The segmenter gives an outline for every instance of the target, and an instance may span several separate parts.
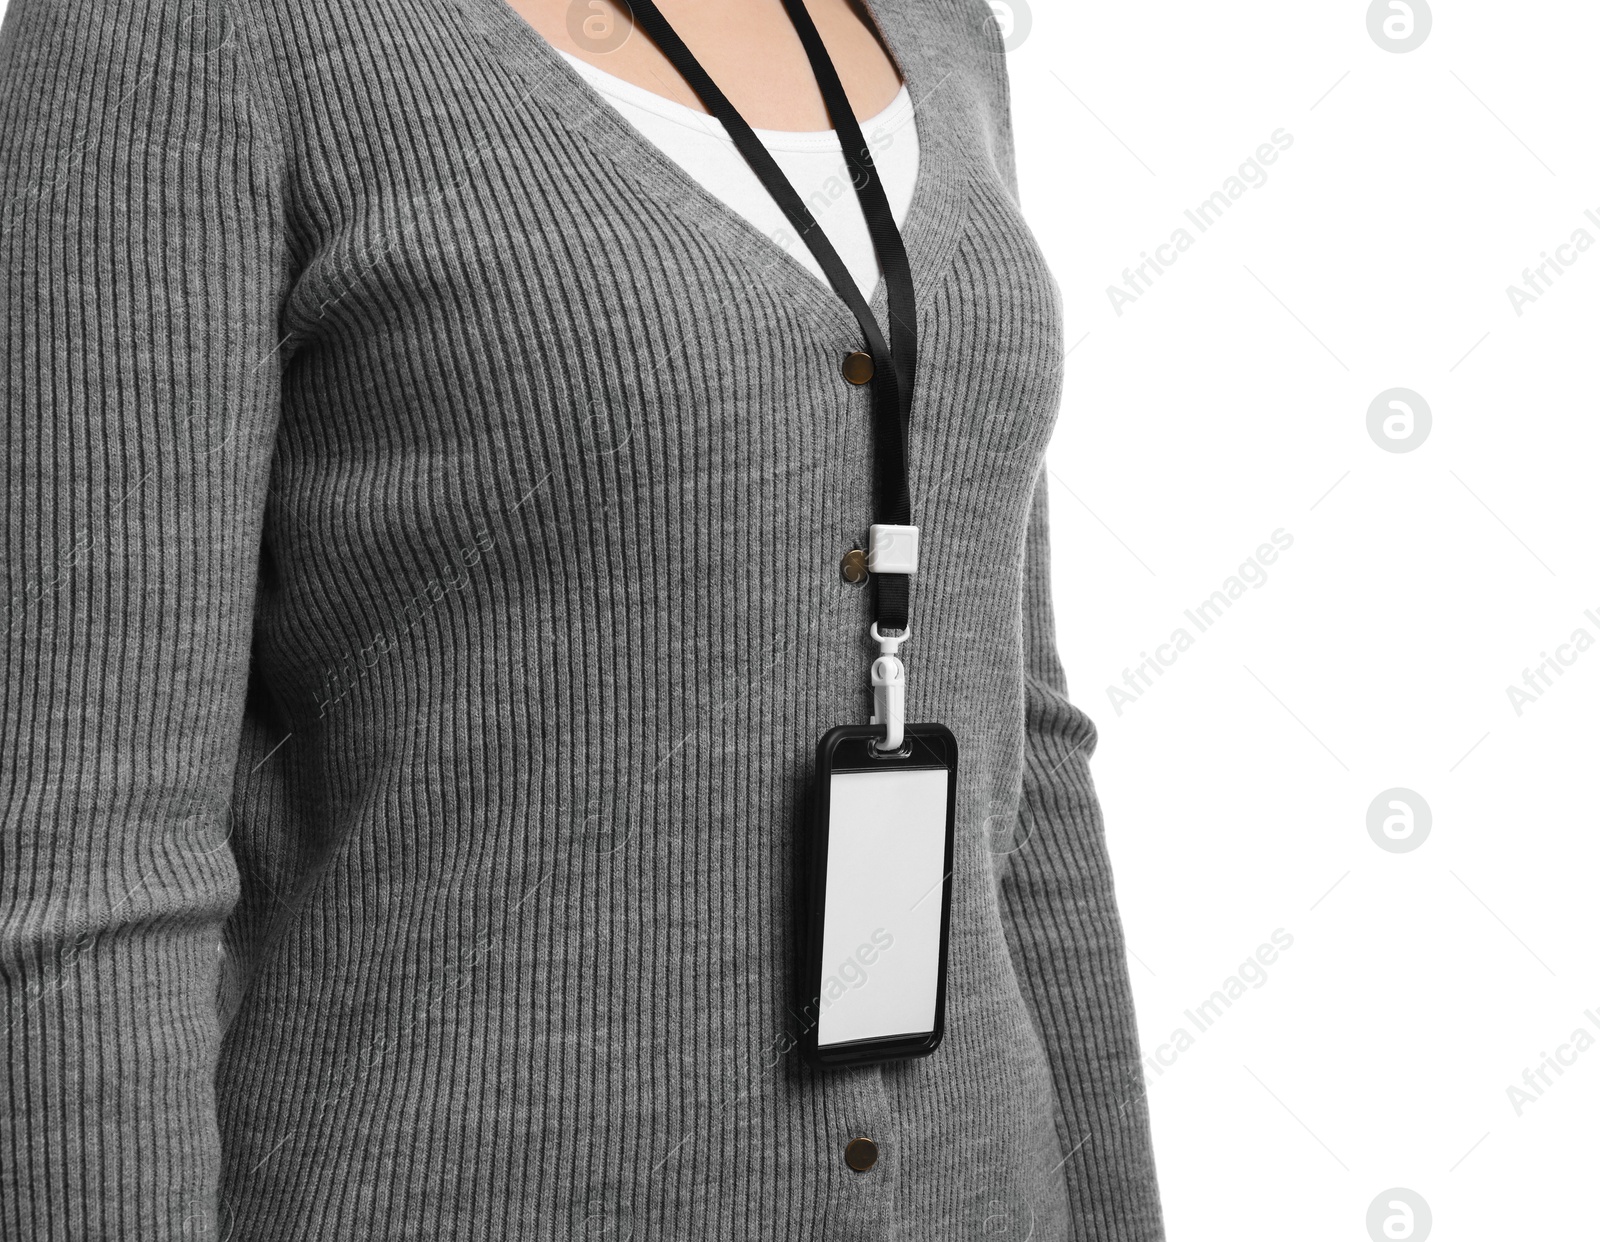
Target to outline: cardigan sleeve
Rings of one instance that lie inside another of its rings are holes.
[[[238,875],[229,843],[229,807],[247,677],[262,520],[279,400],[277,321],[285,281],[271,143],[247,100],[238,33],[214,0],[12,0],[0,30],[0,436],[3,639],[0,654],[0,1071],[5,1077],[0,1143],[0,1233],[8,1237],[150,1239],[220,1236],[215,1213],[220,1152],[213,1083],[221,1036],[217,1007],[223,923],[238,897]]]
[[[1125,949],[1100,812],[1088,766],[1097,739],[1093,722],[1070,701],[1056,646],[1050,579],[1046,471],[1041,470],[1034,490],[1025,548],[1023,603],[1026,747],[1021,806],[1001,885],[1002,916],[1019,981],[1049,1063],[1055,1087],[1064,1177],[1077,1234],[1088,1242],[1156,1242],[1163,1233]]]

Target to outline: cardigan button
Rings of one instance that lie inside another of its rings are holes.
[[[845,1162],[855,1172],[865,1172],[871,1169],[877,1161],[879,1152],[877,1144],[869,1138],[859,1137],[852,1140],[845,1148]]]
[[[843,580],[852,585],[859,585],[865,582],[868,577],[866,554],[861,548],[852,548],[841,559],[840,569]]]
[[[861,351],[853,351],[845,356],[842,366],[842,374],[849,383],[859,386],[870,382],[874,373],[874,362],[871,354]]]

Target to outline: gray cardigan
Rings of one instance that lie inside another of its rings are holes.
[[[838,562],[871,522],[870,397],[839,374],[859,330],[835,295],[637,135],[500,0],[11,0],[0,41],[0,362],[6,643],[0,653],[0,985],[6,1005],[0,1227],[4,1238],[765,1239],[1158,1239],[1161,1230],[1124,950],[1088,762],[1094,726],[1068,699],[1053,640],[1042,462],[1059,401],[1063,355],[1057,292],[1017,207],[1004,58],[984,0],[876,0],[874,9],[915,97],[923,166],[905,231],[921,302],[922,356],[910,448],[924,563],[912,586],[909,718],[949,724],[962,747],[946,1042],[929,1060],[817,1073],[795,1051],[795,890],[813,745],[828,727],[867,719],[870,593],[842,581]],[[842,1155],[854,1136],[877,1140],[877,1166],[855,1173]]]

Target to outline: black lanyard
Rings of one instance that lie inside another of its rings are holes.
[[[893,337],[892,350],[855,281],[803,201],[765,147],[679,37],[652,0],[628,0],[635,19],[727,131],[734,144],[812,252],[835,291],[855,315],[874,363],[870,382],[873,407],[878,523],[908,527],[911,517],[907,456],[907,434],[916,370],[917,329],[914,285],[904,245],[867,145],[829,55],[802,0],[782,0],[807,54],[841,144],[886,284],[888,313]],[[909,618],[909,575],[875,572],[877,625],[881,631],[906,630]]]

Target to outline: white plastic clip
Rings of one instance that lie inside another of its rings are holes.
[[[871,573],[913,574],[917,572],[919,557],[919,528],[911,525],[872,524],[869,529],[867,568]]]
[[[906,678],[904,666],[898,655],[898,649],[909,637],[909,627],[896,636],[882,636],[875,621],[870,628],[871,637],[880,645],[880,654],[872,663],[871,676],[874,698],[874,712],[870,723],[886,725],[885,739],[873,743],[880,751],[898,751],[903,746]]]

